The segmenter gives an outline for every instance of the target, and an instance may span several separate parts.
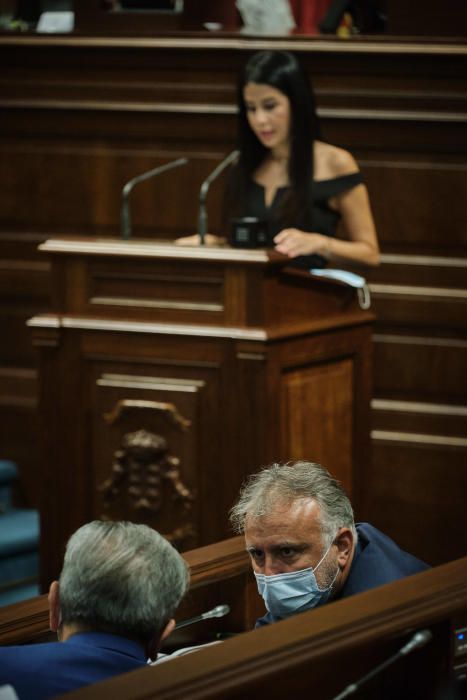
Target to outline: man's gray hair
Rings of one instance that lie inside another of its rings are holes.
[[[248,478],[241,490],[239,500],[230,512],[230,519],[234,530],[238,533],[244,532],[246,519],[260,519],[274,513],[278,506],[288,505],[297,500],[312,499],[320,505],[320,521],[324,544],[329,547],[339,528],[344,527],[350,528],[357,542],[357,537],[352,506],[348,497],[339,482],[321,465],[303,460],[284,464],[275,463]]]
[[[85,629],[110,633],[134,638],[144,643],[159,635],[174,613],[189,585],[189,572],[187,564],[171,544],[155,530],[145,525],[126,522],[93,521],[79,528],[68,541],[60,581],[59,593],[62,624],[76,624]]]

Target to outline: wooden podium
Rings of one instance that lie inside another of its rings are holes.
[[[171,538],[182,550],[207,544],[229,535],[228,512],[246,475],[271,462],[302,458],[323,463],[346,487],[358,509],[361,488],[369,458],[369,407],[371,387],[371,313],[360,310],[353,289],[284,267],[284,258],[272,251],[181,247],[165,243],[75,237],[50,239],[40,247],[52,263],[53,313],[34,317],[29,322],[39,354],[39,366],[43,493],[41,499],[42,584],[45,588],[60,569],[65,539],[82,523],[94,518],[122,518],[149,524]]]

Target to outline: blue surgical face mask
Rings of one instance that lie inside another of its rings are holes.
[[[315,568],[308,568],[297,571],[266,576],[255,572],[258,590],[264,601],[268,612],[276,619],[282,619],[318,606],[326,602],[331,594],[332,587],[339,572],[339,566],[333,580],[327,588],[320,589],[316,581],[315,572],[330,551],[331,544]]]

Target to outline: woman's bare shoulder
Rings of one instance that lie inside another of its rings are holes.
[[[353,173],[359,171],[358,165],[351,153],[344,149],[321,141],[316,141],[314,145],[315,161],[315,178],[318,180],[331,179],[336,177]]]

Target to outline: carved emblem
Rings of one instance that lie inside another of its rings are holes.
[[[133,508],[140,513],[145,512],[156,513],[160,510],[162,503],[162,490],[163,482],[168,482],[174,490],[173,498],[180,500],[185,511],[190,509],[194,498],[193,494],[184,484],[180,475],[180,460],[176,457],[169,454],[167,442],[163,436],[143,430],[130,433],[124,435],[121,448],[114,453],[111,476],[98,487],[104,498],[104,507],[109,508],[112,503],[121,493],[125,487]]]

